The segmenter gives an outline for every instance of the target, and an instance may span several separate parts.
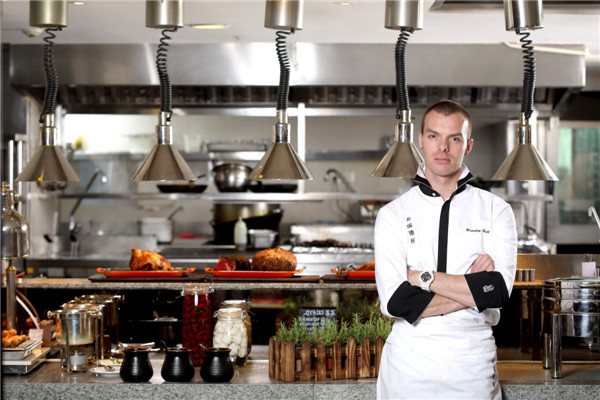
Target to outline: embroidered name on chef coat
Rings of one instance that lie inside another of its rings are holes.
[[[489,234],[490,232],[490,230],[482,229],[470,228],[466,228],[466,232],[475,233],[481,233],[481,232]]]
[[[407,222],[406,227],[408,231],[408,233],[410,237],[410,242],[411,244],[415,244],[415,232],[413,228],[413,225],[411,221],[411,217],[407,217],[406,220]]]

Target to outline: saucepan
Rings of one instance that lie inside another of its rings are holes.
[[[183,209],[182,207],[178,207],[167,217],[142,217],[138,224],[140,236],[156,236],[158,244],[172,243],[173,237],[173,221],[172,219],[175,214]]]

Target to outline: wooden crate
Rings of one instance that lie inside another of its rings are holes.
[[[304,341],[301,347],[296,348],[291,341],[281,342],[273,337],[269,339],[269,377],[286,382],[336,379],[349,379],[377,377],[379,368],[384,341],[381,337],[377,338],[374,344],[370,343],[369,339],[364,337],[359,345],[354,338],[350,338],[347,344],[343,346],[338,342],[327,348],[319,341],[315,347],[311,347],[309,341]]]

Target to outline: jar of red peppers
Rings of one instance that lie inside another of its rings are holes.
[[[188,284],[184,286],[183,295],[182,326],[182,341],[183,347],[191,348],[191,357],[194,365],[202,365],[202,358],[203,346],[208,348],[212,346],[213,315],[211,295],[214,291],[210,284],[201,283],[195,284]]]

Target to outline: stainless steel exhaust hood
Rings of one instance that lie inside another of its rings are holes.
[[[411,77],[409,91],[411,104],[418,108],[441,98],[451,98],[469,105],[520,104],[522,75],[520,50],[501,44],[415,44],[407,49],[407,74]],[[172,63],[169,68],[173,89],[173,106],[179,108],[222,106],[274,106],[277,94],[277,62],[272,43],[229,43],[222,44],[172,45],[169,50]],[[160,105],[159,84],[154,65],[155,45],[56,45],[57,67],[61,77],[58,102],[69,112],[150,112]],[[293,73],[290,104],[305,103],[307,107],[350,106],[395,106],[395,92],[393,44],[337,44],[289,43],[289,52]],[[577,91],[585,86],[585,63],[583,53],[564,54],[540,51],[536,53],[537,63],[536,104],[557,105],[568,91]],[[39,46],[13,44],[10,48],[10,84],[22,92],[42,100],[44,87],[37,58]]]

